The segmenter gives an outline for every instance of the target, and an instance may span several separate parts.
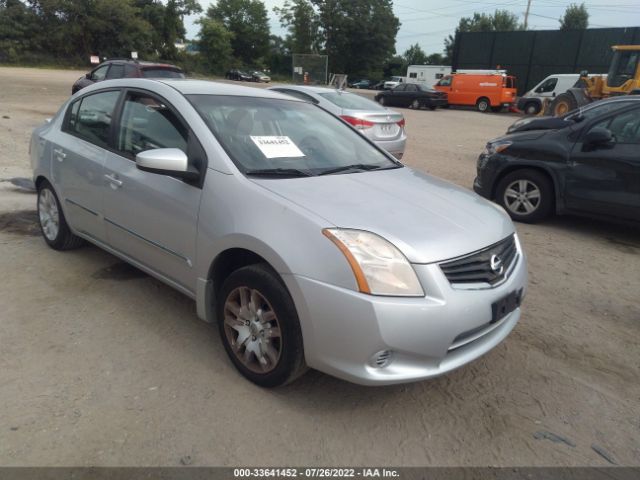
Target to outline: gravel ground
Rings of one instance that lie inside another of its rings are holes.
[[[0,418],[0,465],[89,466],[181,465],[181,460],[196,465],[335,465],[542,466],[640,464],[640,232],[626,227],[568,217],[556,218],[538,226],[517,225],[529,258],[530,286],[519,325],[503,343],[481,359],[446,376],[427,382],[380,388],[362,388],[313,371],[294,384],[278,390],[263,390],[240,378],[227,359],[215,328],[196,319],[194,302],[92,246],[64,254],[48,249],[35,228],[35,197],[6,181],[0,182]],[[451,109],[434,111],[405,110],[409,139],[405,163],[466,187],[472,186],[476,157],[487,140],[504,132],[514,116]],[[32,69],[0,68],[0,179],[30,176],[27,142],[32,128],[54,113],[69,93],[72,82],[83,72]]]

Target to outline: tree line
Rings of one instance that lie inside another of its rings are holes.
[[[248,67],[269,70],[275,74],[289,75],[291,71],[291,54],[328,54],[330,72],[347,73],[351,76],[379,79],[393,75],[404,75],[409,64],[450,64],[455,36],[450,35],[444,40],[444,52],[427,55],[417,43],[396,56],[395,44],[400,22],[393,12],[393,0],[287,0],[273,9],[286,33],[283,37],[271,34],[267,9],[261,0],[218,0],[203,12],[198,0],[0,0],[0,62],[28,64],[55,63],[78,66],[87,64],[90,55],[105,57],[129,57],[131,51],[137,51],[141,59],[173,61],[190,71],[219,74],[230,68]],[[461,18],[455,32],[478,31],[505,31],[522,29],[517,16],[507,10],[496,10],[493,14],[477,13],[470,17]],[[586,28],[589,15],[583,5],[570,5],[561,21],[561,28]],[[185,39],[184,16],[201,14],[197,21],[198,33],[194,43],[196,52],[186,52],[177,48],[176,43]]]

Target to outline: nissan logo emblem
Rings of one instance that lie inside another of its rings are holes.
[[[491,269],[494,274],[499,275],[503,273],[504,269],[503,263],[501,258],[497,255],[493,254],[495,255],[492,255],[490,261],[490,265]]]

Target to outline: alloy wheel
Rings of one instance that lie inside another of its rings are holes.
[[[57,238],[60,226],[60,220],[57,201],[52,191],[45,187],[40,193],[38,200],[38,214],[43,233],[48,240],[53,241]]]
[[[529,215],[536,211],[540,204],[541,196],[541,192],[538,186],[530,180],[521,179],[513,182],[508,185],[504,192],[504,203],[511,212],[517,215]]]
[[[277,316],[267,299],[258,290],[243,286],[231,290],[224,305],[224,333],[234,355],[248,369],[257,373],[268,373],[275,369],[282,354],[282,335]]]

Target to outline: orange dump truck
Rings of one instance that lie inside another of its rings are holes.
[[[514,104],[516,98],[515,77],[500,73],[491,74],[454,73],[443,77],[433,86],[436,90],[447,93],[449,105],[466,105],[475,106],[479,111],[484,112],[491,110],[497,112]]]

